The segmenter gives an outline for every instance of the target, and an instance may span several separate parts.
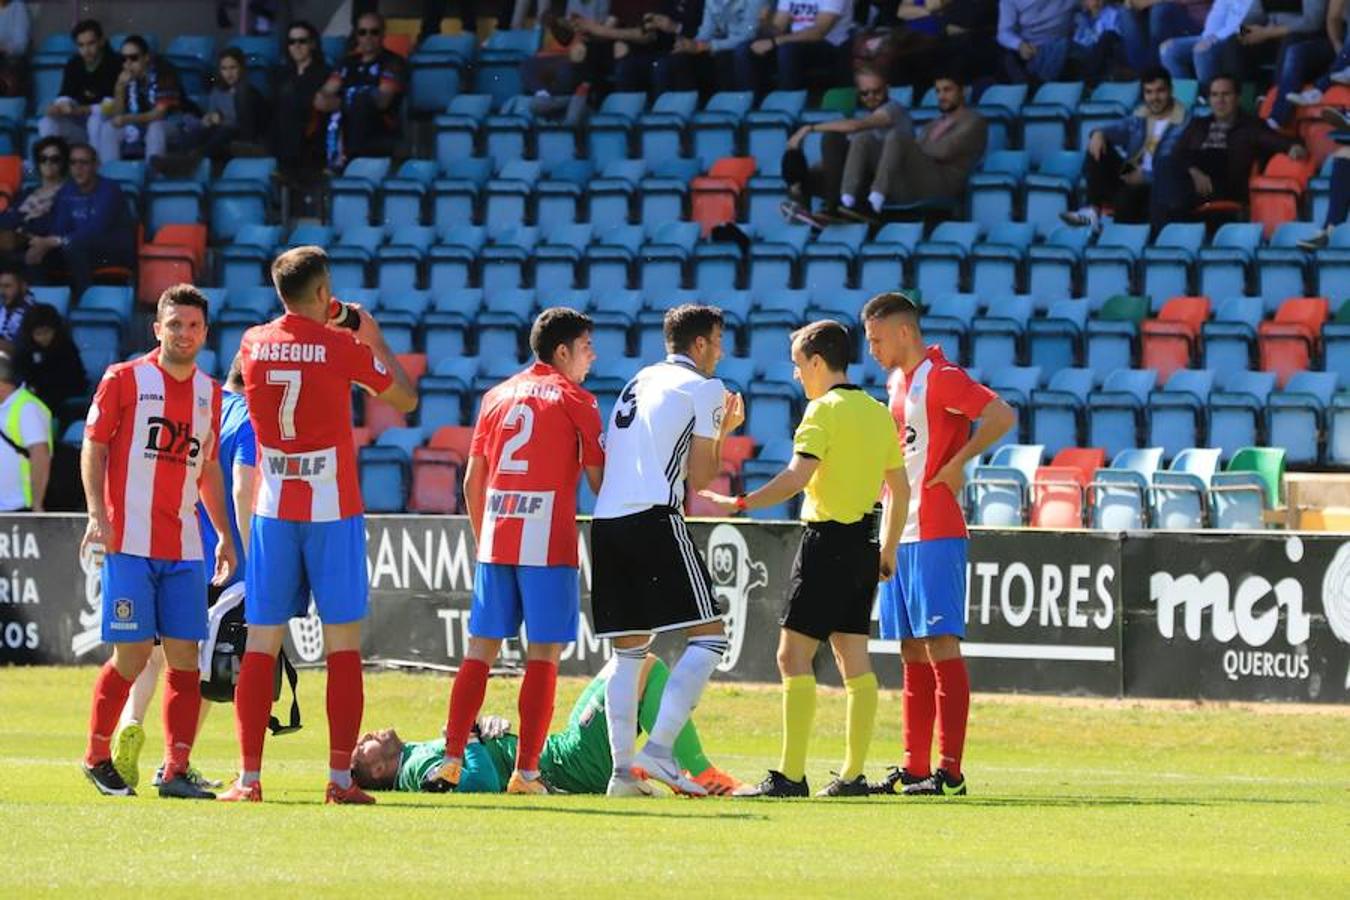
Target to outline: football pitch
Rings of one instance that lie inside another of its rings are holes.
[[[0,896],[336,896],[767,897],[1166,896],[1350,897],[1350,711],[977,697],[972,710],[966,769],[972,795],[960,799],[752,800],[674,798],[611,801],[602,797],[428,796],[384,794],[375,808],[321,806],[327,741],[321,672],[302,673],[303,731],[268,741],[264,778],[266,802],[258,807],[159,800],[147,786],[160,752],[157,696],[142,764],[143,797],[123,800],[99,797],[79,772],[93,668],[8,668],[0,677]],[[710,759],[740,778],[756,780],[778,758],[779,696],[775,688],[714,684],[695,714]],[[380,672],[367,675],[365,727],[396,726],[406,741],[436,736],[444,722],[447,676]],[[843,694],[822,688],[808,777],[822,787],[842,755]],[[232,711],[218,707],[198,740],[194,761],[207,775],[225,778],[236,764]],[[898,761],[899,696],[884,691],[868,775]],[[515,679],[493,679],[484,711],[515,717]],[[562,680],[556,722],[562,722],[583,681]]]

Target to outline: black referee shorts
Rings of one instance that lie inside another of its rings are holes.
[[[620,518],[592,520],[591,533],[592,583],[591,602],[594,633],[601,638],[665,631],[694,626],[721,618],[722,612],[705,562],[690,536],[682,515],[670,507],[656,507]]]
[[[834,522],[807,523],[794,561],[785,609],[779,622],[783,627],[821,641],[827,640],[833,632],[869,635],[872,608],[878,587],[880,553],[871,516],[851,525]]]

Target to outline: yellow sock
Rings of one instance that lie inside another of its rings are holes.
[[[863,771],[873,734],[878,701],[878,683],[874,673],[870,672],[845,681],[847,701],[846,712],[846,753],[840,777],[846,781],[856,779]]]
[[[785,777],[794,781],[801,781],[804,777],[809,738],[814,716],[816,696],[816,680],[813,675],[803,675],[783,678],[783,740],[782,755],[779,768]]]

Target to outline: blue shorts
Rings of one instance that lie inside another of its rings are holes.
[[[204,640],[207,636],[207,582],[205,564],[199,560],[162,560],[110,552],[105,556],[101,573],[102,597],[102,640],[107,643],[129,643],[150,640],[156,637],[194,641]]]
[[[968,540],[963,537],[903,543],[898,546],[896,574],[882,586],[880,601],[881,637],[886,640],[933,637],[951,635],[961,638],[965,637],[966,576]]]
[[[300,522],[253,515],[246,573],[245,620],[250,625],[274,626],[286,624],[290,618],[307,615],[311,593],[323,624],[334,625],[364,620],[368,607],[368,586],[364,521],[361,515],[325,522]]]
[[[522,566],[477,562],[468,631],[473,637],[503,639],[517,637],[523,621],[529,642],[552,643],[569,643],[576,640],[579,627],[580,589],[578,568],[571,566]]]

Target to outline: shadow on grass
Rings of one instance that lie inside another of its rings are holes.
[[[1121,807],[1228,807],[1254,804],[1269,805],[1299,805],[1306,801],[1287,799],[1257,798],[1178,798],[1111,796],[1040,796],[1036,797],[969,797],[951,798],[946,801],[948,805],[983,807],[1032,808],[1098,808]],[[915,798],[905,802],[909,805],[927,805],[943,798]]]
[[[742,820],[767,821],[768,816],[745,809],[735,812],[694,812],[660,811],[653,809],[633,809],[613,807],[599,808],[576,807],[544,804],[540,805],[508,804],[407,803],[387,802],[382,801],[377,806],[386,809],[443,814],[448,811],[469,812],[484,812],[540,813],[570,815],[632,817],[636,818]],[[266,800],[268,805],[292,806],[308,806],[321,805],[310,801],[284,800]]]

